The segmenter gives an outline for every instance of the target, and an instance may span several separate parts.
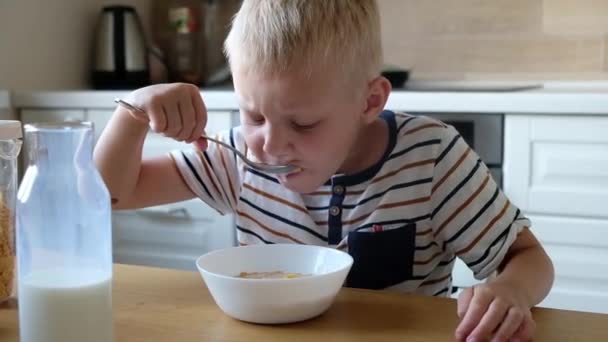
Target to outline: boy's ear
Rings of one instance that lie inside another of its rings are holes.
[[[378,76],[368,83],[366,103],[366,108],[363,114],[365,122],[369,123],[373,122],[384,109],[390,93],[392,89],[390,82],[384,76]]]

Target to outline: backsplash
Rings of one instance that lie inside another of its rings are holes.
[[[389,0],[379,0],[382,22],[385,62],[412,69],[414,79],[493,80],[608,80],[608,0]]]
[[[411,68],[413,79],[447,80],[608,80],[608,0],[378,0],[381,10],[385,62]],[[89,87],[90,49],[97,16],[101,7],[116,1],[106,0],[57,0],[41,6],[42,0],[21,0],[17,1],[0,1],[0,89],[25,90],[81,89]],[[154,17],[152,7],[169,0],[121,0],[117,2],[136,6],[151,37],[158,28],[150,24]]]

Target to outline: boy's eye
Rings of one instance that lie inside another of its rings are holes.
[[[301,131],[310,130],[314,128],[318,125],[318,122],[317,122],[310,124],[301,124],[294,122],[292,122],[292,127],[297,130],[303,130]]]
[[[263,116],[253,116],[248,119],[248,120],[250,124],[253,124],[258,125],[263,124],[265,120]]]

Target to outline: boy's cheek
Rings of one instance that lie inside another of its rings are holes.
[[[246,145],[252,152],[256,158],[260,158],[262,156],[263,148],[263,142],[264,144],[263,138],[259,137],[252,133],[247,131],[248,130],[244,130],[243,133]]]

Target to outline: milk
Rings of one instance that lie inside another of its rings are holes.
[[[111,290],[111,274],[98,271],[75,269],[54,269],[34,272],[24,278],[19,287],[19,311],[21,342],[113,342]]]

